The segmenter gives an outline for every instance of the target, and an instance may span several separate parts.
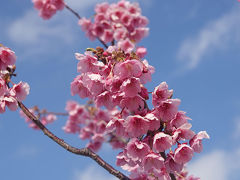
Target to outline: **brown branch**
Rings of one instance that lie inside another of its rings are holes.
[[[83,148],[79,149],[69,145],[63,140],[59,138],[51,132],[40,122],[38,118],[33,115],[25,106],[23,103],[18,101],[18,104],[21,109],[27,117],[31,119],[43,132],[43,133],[54,141],[58,144],[63,148],[72,153],[78,155],[89,157],[95,161],[101,166],[109,172],[109,173],[122,180],[130,180],[130,179],[119,171],[118,171],[106,162],[99,156],[88,148]]]
[[[72,13],[80,20],[81,18],[81,16],[75,11],[65,3],[65,5],[66,9],[70,11]],[[98,37],[97,36],[98,41],[106,48],[108,48],[108,45]]]
[[[81,19],[81,16],[75,11],[71,8],[65,3],[65,7],[71,12],[79,19]]]

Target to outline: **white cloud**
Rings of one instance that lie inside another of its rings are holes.
[[[198,34],[197,34],[193,37],[187,38],[181,45],[179,49],[178,55],[178,59],[185,61],[187,64],[187,68],[192,69],[196,67],[206,54],[217,49],[225,48],[228,44],[234,42],[232,41],[238,40],[238,44],[240,41],[239,42],[240,30],[240,13],[239,8],[234,8],[228,13],[227,13],[223,16],[209,23],[200,30]]]
[[[237,150],[232,152],[231,151],[229,152],[221,150],[216,150],[208,154],[202,156],[188,165],[188,169],[190,173],[197,177],[199,177],[204,180],[224,180],[233,179],[237,178],[239,174],[237,173],[240,169],[240,149]]]
[[[94,179],[101,180],[116,180],[118,179],[114,177],[114,176],[110,174],[104,169],[100,167],[98,167],[94,165],[90,166],[84,170],[77,170],[75,171],[73,180],[90,180]]]
[[[49,40],[49,38],[53,38],[60,39],[66,43],[67,43],[71,42],[73,38],[71,35],[71,28],[67,26],[66,25],[64,20],[58,21],[60,20],[55,17],[53,20],[49,21],[45,21],[41,19],[38,15],[38,12],[34,10],[29,10],[21,17],[20,17],[11,23],[9,25],[8,30],[7,32],[10,39],[14,42],[19,44],[26,45],[38,44],[46,40]]]
[[[33,146],[25,145],[23,145],[18,148],[17,149],[15,153],[15,157],[20,158],[29,158],[34,157],[39,153],[39,149]]]

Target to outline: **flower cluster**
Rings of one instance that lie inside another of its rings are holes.
[[[39,17],[40,15],[43,19],[47,20],[45,19],[49,19],[59,10],[60,10],[64,9],[65,5],[64,0],[32,0],[33,4],[34,2],[34,6],[38,11],[39,9]]]
[[[40,110],[37,106],[33,106],[35,107],[29,109],[29,111],[37,117],[42,124],[46,126],[47,125],[54,122],[57,118],[57,117],[54,113],[50,113],[45,110]],[[26,123],[28,123],[29,127],[35,129],[35,130],[39,130],[39,127],[34,123],[32,121],[21,109],[20,111],[20,115],[24,118]]]
[[[118,47],[122,48],[128,46],[130,48],[134,48],[134,43],[138,42],[147,35],[149,30],[146,26],[148,23],[148,19],[144,16],[141,15],[141,10],[138,3],[130,3],[129,1],[121,0],[120,2],[111,4],[105,3],[97,4],[95,8],[95,14],[93,23],[90,19],[83,18],[78,21],[81,26],[83,31],[85,31],[87,36],[92,40],[98,38],[106,43],[111,42],[115,40],[118,41]]]
[[[145,82],[151,81],[151,75],[154,71],[154,68],[148,64],[147,60],[142,61],[135,52],[127,53],[111,45],[105,52],[102,48],[91,49],[93,48],[88,49],[84,54],[80,54],[76,53],[76,57],[79,61],[77,69],[81,74],[77,76],[71,84],[71,91],[72,95],[78,94],[82,98],[87,97],[95,101],[96,107],[104,106],[110,110],[117,106],[125,108],[131,112],[140,114],[146,111],[145,105],[146,106],[145,102],[148,98],[148,94],[147,90],[144,86]]]
[[[93,106],[93,104],[89,103],[87,105],[83,106],[74,101],[68,101],[67,103],[66,110],[68,111],[69,117],[64,127],[63,126],[63,130],[67,133],[79,134],[79,137],[84,140],[89,139],[89,143],[86,146],[92,150],[96,152],[97,151],[101,148],[103,142],[109,142],[112,146],[114,148],[123,148],[125,145],[125,140],[119,137],[117,137],[115,133],[110,132],[106,131],[106,127],[112,117],[113,117],[120,112],[116,109],[109,111],[104,110]]]
[[[199,180],[191,175],[187,177],[187,173],[184,168],[186,164],[191,160],[195,153],[200,153],[202,150],[202,140],[205,138],[209,139],[209,135],[204,131],[197,133],[191,130],[190,118],[186,116],[185,112],[178,109],[180,103],[180,99],[173,98],[173,90],[169,90],[166,81],[159,84],[151,94],[144,85],[151,80],[151,76],[155,68],[148,64],[147,60],[143,59],[147,52],[146,48],[142,47],[136,48],[135,44],[148,34],[149,29],[145,26],[148,24],[148,19],[141,15],[141,9],[137,3],[131,3],[125,0],[121,0],[117,3],[110,4],[106,3],[97,4],[95,10],[94,20],[82,18],[78,21],[82,29],[91,40],[98,39],[105,45],[110,42],[113,44],[106,49],[99,47],[95,48],[88,48],[84,54],[76,53],[75,56],[78,61],[77,70],[80,74],[76,77],[71,84],[71,95],[80,95],[80,98],[89,98],[91,103],[83,106],[74,101],[68,101],[66,108],[69,116],[65,126],[63,128],[66,133],[77,133],[81,139],[89,139],[87,146],[94,151],[99,150],[103,142],[109,142],[113,148],[119,148],[122,150],[117,156],[117,165],[130,172],[130,178],[137,180],[143,179],[150,180],[161,179],[170,180],[173,175],[176,179]],[[64,5],[63,1],[53,0],[33,0],[36,8],[40,10],[40,15],[46,19],[50,18],[56,11],[51,12],[52,5],[56,9],[61,9]],[[148,107],[147,101],[150,93],[152,97],[152,108]],[[48,6],[48,10],[44,10],[44,5]]]
[[[94,113],[86,112],[85,108],[72,102],[68,104],[67,109],[70,116],[67,124],[64,129],[68,132],[78,132],[83,139],[87,138],[91,139],[90,147],[94,150],[98,150],[104,139],[105,134],[105,141],[109,141],[106,135],[111,135],[116,139],[123,141],[117,141],[117,147],[124,149],[117,157],[117,165],[130,172],[132,180],[142,178],[144,179],[159,178],[171,179],[169,174],[173,173],[176,177],[182,173],[184,165],[191,160],[195,152],[200,153],[202,149],[202,138],[209,138],[208,134],[203,130],[197,134],[191,130],[190,118],[185,115],[185,112],[177,110],[180,103],[180,99],[173,99],[173,90],[169,90],[166,82],[163,82],[152,91],[152,100],[153,108],[149,109],[146,102],[149,98],[149,93],[144,86],[145,83],[151,80],[151,75],[154,71],[154,68],[148,64],[146,60],[142,61],[136,52],[126,53],[117,47],[111,46],[106,50],[98,47],[97,49],[90,48],[83,54],[76,54],[76,57],[79,61],[77,68],[81,74],[77,76],[71,84],[71,91],[73,96],[77,94],[82,98],[89,98],[95,102],[97,111],[100,112],[99,107],[104,106],[109,110],[115,110],[115,113],[108,112],[106,118],[100,118]],[[85,128],[80,128],[79,124],[84,124]],[[94,117],[88,114],[95,114]]]
[[[14,74],[15,68],[16,56],[14,52],[10,49],[6,47],[2,46],[1,48],[0,46],[0,113],[4,113],[7,105],[10,110],[14,111],[17,109],[18,105],[17,101],[23,101],[29,93],[29,89],[30,89],[28,84],[24,82],[20,82],[17,84],[12,83],[13,85],[11,88],[9,84],[11,81],[11,77],[16,75]]]

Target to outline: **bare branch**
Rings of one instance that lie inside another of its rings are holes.
[[[72,153],[78,155],[89,157],[95,161],[101,166],[105,169],[110,173],[116,177],[122,180],[130,180],[129,178],[119,171],[118,171],[106,162],[99,156],[88,148],[83,148],[79,149],[72,146],[71,146],[65,142],[64,141],[64,140],[59,138],[51,132],[40,122],[38,118],[33,115],[25,106],[22,102],[18,102],[18,104],[21,109],[27,117],[31,119],[43,132],[43,133],[54,141],[58,144],[63,148]]]
[[[79,19],[81,19],[81,16],[75,11],[71,8],[65,3],[65,7],[71,12]]]

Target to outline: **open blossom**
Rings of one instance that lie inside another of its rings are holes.
[[[136,78],[132,77],[132,78],[125,80],[122,84],[121,89],[125,94],[125,96],[132,97],[136,96],[136,94],[138,94],[141,90],[140,84],[140,80]]]
[[[71,84],[71,94],[74,95],[78,94],[81,98],[89,97],[91,94],[86,86],[83,81],[83,75],[78,75]]]
[[[6,92],[7,94],[7,86],[5,80],[0,77],[0,97],[4,95]]]
[[[174,142],[182,140],[188,140],[192,139],[195,134],[195,132],[193,132],[190,128],[193,126],[189,123],[186,123],[184,124],[175,130],[174,129],[173,136]]]
[[[132,60],[127,60],[121,63],[116,64],[116,66],[114,68],[114,74],[122,79],[133,77],[139,78],[142,74],[143,68],[143,64],[138,60],[134,60],[134,59]]]
[[[12,111],[16,111],[18,107],[18,105],[17,100],[11,96],[1,96],[0,99],[0,113],[4,113],[6,108],[6,106]]]
[[[136,49],[136,53],[138,57],[143,58],[144,58],[144,57],[147,53],[147,49],[144,47],[139,47]]]
[[[183,163],[178,164],[180,163],[175,162],[174,158],[172,153],[169,153],[165,162],[166,168],[168,171],[168,172],[172,172],[172,173],[176,172],[180,173],[183,169],[184,165]]]
[[[126,152],[129,158],[130,158],[134,161],[139,160],[141,160],[149,153],[150,149],[148,145],[147,144],[140,141],[136,138],[132,138],[128,144],[127,144],[126,148]]]
[[[153,148],[158,152],[162,152],[168,149],[172,146],[173,143],[172,138],[171,136],[166,134],[162,132],[158,132],[160,133],[155,134],[153,142]]]
[[[124,125],[124,119],[122,119],[114,117],[115,118],[112,118],[109,122],[106,127],[108,129],[106,130],[111,132],[115,130],[117,135],[120,136],[125,136],[126,134],[125,128]]]
[[[194,150],[189,146],[185,144],[181,144],[181,146],[180,144],[176,150],[175,149],[174,156],[174,161],[180,164],[184,163],[184,164],[191,160],[193,156]]]
[[[148,155],[144,157],[143,162],[143,166],[145,171],[148,171],[154,168],[157,169],[161,169],[164,165],[164,161],[163,156],[162,158],[159,154],[153,153],[149,153]]]
[[[149,113],[145,115],[145,120],[146,118],[149,122],[149,130],[153,131],[159,129],[160,127],[160,121],[153,113]]]
[[[75,58],[79,60],[79,62],[77,66],[78,73],[79,72],[83,73],[87,72],[91,72],[90,71],[94,73],[98,73],[100,68],[104,66],[105,65],[101,62],[97,61],[97,59],[91,52],[87,51],[86,50],[85,55],[77,53],[75,53]]]
[[[161,105],[162,102],[168,99],[172,96],[173,92],[173,90],[168,90],[168,86],[166,82],[162,82],[160,85],[155,88],[153,93],[152,94],[153,99],[152,100],[153,105],[156,107],[160,105]]]
[[[163,122],[167,122],[175,118],[177,114],[178,110],[178,107],[181,101],[178,99],[168,99],[164,101],[163,100],[162,104],[157,107],[154,113],[156,114],[156,116],[160,118]]]
[[[201,131],[193,137],[194,138],[190,140],[190,146],[193,148],[194,152],[200,153],[202,150],[203,149],[202,144],[202,139],[207,138],[205,139],[209,139],[210,138],[208,134],[207,135],[206,131]]]
[[[172,121],[171,119],[170,125],[171,123],[171,127],[173,127],[177,128],[186,123],[187,123],[188,120],[191,120],[191,118],[190,118],[185,115],[187,113],[183,111],[179,111],[176,116]]]
[[[27,84],[29,83],[23,82],[22,81],[20,82],[17,84],[16,84],[11,88],[10,93],[13,97],[14,97],[19,101],[23,101],[29,93],[30,89],[29,85]]]
[[[6,47],[0,47],[0,70],[5,70],[7,66],[12,65],[14,65],[16,61],[16,56],[14,52],[10,49]]]
[[[45,19],[50,19],[58,10],[62,10],[64,8],[65,4],[64,5],[64,0],[32,0],[33,4],[34,2],[34,6],[38,11],[39,9],[39,17],[40,15],[43,19],[47,20]]]
[[[124,125],[130,137],[136,137],[140,136],[144,134],[148,131],[149,127],[149,125],[148,120],[142,117],[143,116],[136,115],[134,116],[128,116],[126,120]]]

